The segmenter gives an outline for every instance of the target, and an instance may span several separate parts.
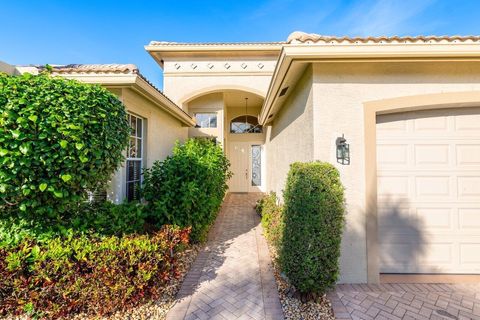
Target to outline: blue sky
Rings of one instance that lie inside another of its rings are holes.
[[[161,87],[161,70],[143,48],[150,40],[195,42],[206,41],[274,41],[285,40],[292,31],[298,30],[327,35],[348,36],[387,35],[463,35],[480,34],[480,0],[319,0],[313,1],[291,0],[174,1],[111,0],[48,1],[0,0],[0,60],[13,64],[134,63],[154,83]]]

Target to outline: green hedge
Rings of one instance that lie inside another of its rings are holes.
[[[169,280],[180,275],[176,261],[180,252],[188,242],[189,229],[179,229],[175,227],[166,226],[152,235],[138,235],[101,237],[83,236],[53,238],[40,244],[33,240],[24,240],[16,246],[0,248],[0,316],[28,314],[42,318],[57,318],[80,313],[95,315],[101,315],[127,309],[143,302],[154,300],[161,294]]]
[[[288,176],[284,196],[284,221],[285,225],[282,244],[280,252],[280,260],[281,268],[292,283],[301,294],[312,295],[319,294],[334,286],[339,274],[339,262],[341,238],[344,224],[344,189],[341,183],[338,170],[331,164],[319,162],[312,162],[308,163],[292,163]]]
[[[284,229],[283,212],[283,207],[278,203],[278,199],[275,193],[273,192],[264,197],[257,203],[256,210],[261,216],[261,221],[265,236],[270,243],[277,248],[281,246]]]
[[[83,200],[87,190],[93,190],[105,184],[123,159],[122,153],[127,145],[129,130],[125,108],[115,95],[98,85],[93,85],[58,77],[52,77],[44,73],[37,76],[26,74],[19,76],[9,76],[0,72],[0,211],[5,212],[11,209],[54,218],[61,216],[68,209],[68,205]]]
[[[84,202],[66,212],[64,216],[57,219],[42,219],[37,217],[33,217],[27,213],[17,212],[12,212],[8,215],[4,214],[0,219],[0,247],[14,246],[26,239],[33,239],[38,242],[43,242],[59,236],[66,237],[77,235],[109,236],[114,235],[120,236],[134,233],[141,234],[152,230],[146,223],[146,218],[147,214],[143,205],[135,202],[125,203],[118,205],[106,201],[102,203],[90,203]]]
[[[152,167],[144,171],[144,182],[143,195],[148,204],[148,208],[150,221],[158,225],[167,224],[172,224],[184,227],[191,226],[192,230],[191,239],[196,242],[205,240],[208,229],[213,222],[222,203],[227,188],[227,181],[231,175],[229,168],[229,162],[223,152],[222,148],[209,140],[197,139],[189,139],[183,144],[177,144],[173,150],[173,154],[161,162],[157,161]]]

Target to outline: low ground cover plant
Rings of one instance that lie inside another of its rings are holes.
[[[158,297],[165,285],[171,279],[178,276],[176,261],[178,254],[188,243],[189,230],[165,225],[161,230],[149,235],[110,236],[106,237],[84,236],[58,237],[39,243],[34,240],[25,240],[12,247],[0,247],[0,315],[25,313],[42,318],[56,318],[78,313],[101,315],[129,308],[143,302]]]
[[[150,168],[145,170],[143,195],[147,203],[150,221],[158,225],[167,224],[175,224],[183,227],[192,226],[191,240],[198,242],[205,240],[209,228],[215,219],[227,189],[227,181],[231,175],[229,168],[229,162],[220,146],[209,140],[197,139],[189,139],[183,144],[176,144],[172,154],[163,161],[158,161]]]
[[[344,224],[344,189],[341,183],[338,170],[332,164],[321,162],[312,162],[308,163],[293,163],[288,174],[284,198],[284,204],[283,219],[284,223],[283,236],[279,252],[280,267],[294,286],[302,295],[303,299],[314,298],[334,286],[339,274],[339,262],[341,238]]]

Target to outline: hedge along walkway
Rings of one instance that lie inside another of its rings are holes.
[[[186,320],[203,319],[271,319],[280,320],[284,318],[273,273],[270,258],[266,241],[263,236],[259,218],[254,209],[254,204],[261,194],[228,194],[213,228],[209,235],[209,239],[206,246],[199,254],[191,269],[187,275],[178,294],[176,303],[167,315],[167,320],[188,319]]]

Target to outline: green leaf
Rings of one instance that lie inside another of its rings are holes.
[[[77,150],[81,150],[83,148],[84,144],[82,143],[76,143],[75,146]]]
[[[11,131],[12,135],[15,139],[19,138],[19,137],[21,133],[19,130],[15,130]]]
[[[35,123],[37,120],[39,118],[35,115],[30,115],[28,118],[29,120]]]
[[[61,140],[60,142],[60,146],[65,149],[67,147],[68,143],[66,140]]]
[[[19,207],[20,210],[22,211],[26,211],[26,205],[22,203]]]
[[[71,180],[72,176],[68,174],[64,175],[62,175],[61,178],[64,182],[67,182]]]
[[[54,191],[54,196],[58,198],[63,198],[63,192],[61,191]]]
[[[80,156],[79,157],[80,161],[83,163],[84,163],[88,162],[88,158],[82,155]]]
[[[0,156],[2,157],[8,154],[9,151],[6,149],[0,149]]]
[[[25,144],[22,144],[19,148],[21,153],[23,154],[27,154],[29,150],[29,146]]]
[[[44,191],[45,191],[48,186],[46,183],[43,183],[39,185],[39,190],[43,192]]]

